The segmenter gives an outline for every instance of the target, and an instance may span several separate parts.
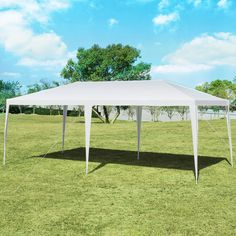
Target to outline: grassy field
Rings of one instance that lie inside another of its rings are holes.
[[[140,160],[136,161],[136,122],[118,122],[114,125],[101,124],[98,120],[93,120],[91,135],[91,150],[89,167],[90,173],[85,177],[84,130],[83,119],[69,117],[66,134],[65,151],[64,155],[60,154],[62,120],[62,116],[10,115],[7,163],[5,167],[0,166],[0,235],[140,235],[236,235],[236,168],[232,168],[227,161],[229,157],[227,134],[225,120],[211,121],[210,125],[205,121],[201,121],[199,127],[199,161],[200,173],[199,184],[195,184],[193,169],[192,147],[190,123],[186,121],[180,122],[159,123],[143,122],[142,127],[142,151]],[[232,120],[233,147],[236,151],[236,120]],[[1,143],[3,142],[3,125],[4,117],[0,116]],[[0,158],[3,150],[1,145]],[[212,131],[213,126],[217,133]]]

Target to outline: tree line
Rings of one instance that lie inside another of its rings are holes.
[[[64,82],[60,83],[56,81],[49,82],[46,80],[40,80],[39,82],[27,87],[27,94],[55,87],[67,83],[78,81],[91,81],[140,80],[150,80],[151,78],[150,74],[151,64],[140,61],[141,57],[141,51],[128,45],[116,44],[109,45],[103,48],[95,44],[90,49],[78,48],[75,60],[69,59],[67,63],[61,72],[61,76],[64,80]],[[232,81],[219,79],[196,86],[196,89],[219,97],[229,99],[231,104],[230,108],[232,111],[236,110],[236,88],[235,79]],[[117,106],[113,107],[103,106],[93,106],[93,116],[98,117],[103,123],[114,123],[119,116],[122,110],[126,110],[130,118],[135,114],[132,107],[124,106]],[[4,80],[0,80],[0,111],[4,113],[5,107],[6,99],[21,95],[21,86],[19,82],[5,82]],[[62,114],[62,106],[35,107],[37,106],[26,107],[13,106],[9,109],[11,113],[20,113],[47,114],[51,115],[56,114]],[[177,113],[184,119],[185,116],[188,111],[186,107],[148,107],[153,121],[157,121],[160,114],[164,111],[170,119]],[[82,107],[79,107],[73,111],[68,111],[72,115],[79,115],[83,113]],[[211,109],[217,111],[221,108],[213,107]],[[202,107],[201,110],[207,110],[207,107]]]

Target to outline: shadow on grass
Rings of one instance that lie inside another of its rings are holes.
[[[174,169],[187,170],[194,170],[193,157],[192,155],[176,154],[165,153],[143,152],[140,153],[140,160],[137,160],[137,151],[117,150],[94,148],[90,148],[90,162],[96,162],[100,163],[97,167],[93,169],[90,173],[94,172],[99,169],[103,167],[107,164],[119,164],[136,166],[140,166],[162,168]],[[46,158],[79,161],[85,161],[85,148],[78,148],[76,149],[66,150],[63,154],[59,152],[48,153],[45,157]],[[225,158],[221,157],[217,157],[199,156],[199,170],[203,169],[218,163],[222,161],[229,161]],[[41,155],[36,157],[42,157],[46,154]]]

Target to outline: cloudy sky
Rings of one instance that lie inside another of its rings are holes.
[[[173,0],[51,0],[0,0],[0,79],[9,80],[17,80],[25,86],[36,82],[43,78],[50,80],[60,80],[59,74],[69,57],[73,58],[78,47],[83,47],[87,48],[96,43],[103,46],[113,43],[120,43],[132,45],[140,49],[142,53],[142,60],[152,64],[152,79],[166,79],[178,82],[192,87],[205,81],[210,81],[214,79],[233,79],[236,75],[236,1],[230,0],[185,0],[181,1]]]

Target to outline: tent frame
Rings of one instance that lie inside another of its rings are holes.
[[[194,169],[196,184],[198,181],[198,143],[198,105],[194,104],[190,105],[189,104],[192,133],[193,152],[194,158]],[[84,105],[85,127],[85,138],[86,160],[86,176],[88,173],[89,156],[90,142],[91,121],[92,113],[92,105],[91,104],[87,105]],[[136,112],[137,118],[137,159],[141,158],[140,157],[141,137],[142,108],[142,106],[137,106]],[[226,115],[228,135],[229,144],[230,158],[230,162],[233,167],[233,154],[232,147],[231,128],[229,104],[226,108]],[[6,107],[5,123],[4,138],[4,146],[3,165],[7,164],[6,163],[6,159],[7,139],[8,130],[9,110],[10,106],[7,102]],[[64,152],[65,135],[66,125],[66,119],[67,115],[68,105],[63,105],[63,115],[62,138],[62,152]]]

